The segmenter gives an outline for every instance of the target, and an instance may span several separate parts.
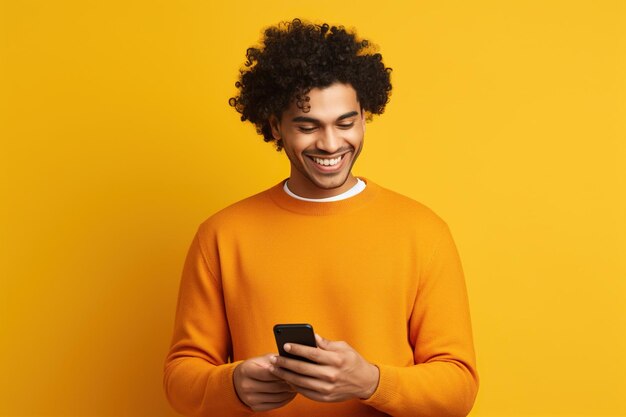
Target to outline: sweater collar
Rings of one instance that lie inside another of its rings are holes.
[[[313,202],[296,199],[288,195],[283,189],[286,179],[269,189],[269,195],[273,202],[280,207],[291,212],[308,215],[330,215],[344,213],[356,210],[360,208],[371,201],[379,191],[379,187],[371,181],[362,177],[358,177],[367,184],[365,189],[358,194],[349,198],[343,200],[330,202]]]

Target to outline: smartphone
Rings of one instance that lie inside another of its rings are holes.
[[[294,343],[313,347],[317,347],[313,329],[310,324],[277,324],[273,328],[277,346],[280,356],[281,356],[304,361],[311,363],[316,363],[308,359],[286,352],[283,347],[285,343]]]

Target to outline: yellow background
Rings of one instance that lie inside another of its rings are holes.
[[[471,301],[481,387],[472,416],[626,416],[626,1],[446,1],[392,2],[278,1],[1,1],[0,6],[0,370],[0,416],[174,416],[161,393],[162,363],[168,348],[183,258],[198,224],[217,209],[274,184],[288,175],[287,159],[261,140],[227,104],[246,48],[258,41],[262,27],[297,16],[358,28],[359,33],[381,46],[386,65],[393,67],[394,92],[386,113],[368,125],[365,149],[354,172],[429,205],[450,224],[464,263]]]

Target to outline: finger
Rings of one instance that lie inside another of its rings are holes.
[[[293,359],[280,356],[275,356],[270,360],[274,367],[283,368],[287,369],[293,372],[298,373],[303,375],[314,376],[318,375],[320,373],[320,369],[323,365],[316,364],[312,364],[301,360]]]
[[[285,405],[291,401],[292,401],[293,397],[278,403],[263,403],[252,406],[251,407],[252,410],[257,412],[266,411],[279,408]]]
[[[333,382],[337,380],[339,374],[337,367],[315,364],[311,364],[303,361],[277,356],[272,359],[274,367],[269,370],[277,377],[282,378],[282,374],[278,374],[275,370],[277,368],[286,370],[290,372],[315,379],[329,382]]]
[[[266,364],[262,364],[257,362],[252,362],[251,366],[245,368],[245,372],[246,376],[251,379],[258,381],[265,382],[274,382],[281,380],[271,373],[269,369],[271,365],[270,363]]]
[[[253,387],[256,392],[269,394],[284,393],[290,393],[294,392],[294,388],[288,383],[281,379],[277,379],[277,381],[273,382],[265,382],[257,381],[257,384]]]
[[[323,348],[321,349],[326,349],[329,342],[330,341],[324,338],[320,335],[316,333],[315,332],[315,337],[318,347]]]
[[[324,350],[314,347],[307,346],[293,343],[286,343],[284,346],[285,351],[291,354],[306,358],[318,364],[327,364],[328,359],[327,354]]]
[[[320,379],[292,372],[284,368],[272,367],[272,372],[279,377],[294,387],[295,390],[299,392],[303,389],[307,389],[315,391],[326,392],[332,388],[331,384]]]
[[[323,337],[316,333],[315,336],[318,347],[324,350],[331,351],[340,351],[350,346],[344,341],[332,341],[328,339],[323,338]]]
[[[248,375],[249,378],[254,381],[267,384],[268,383],[279,383],[283,381],[275,375],[269,370],[271,369],[267,369],[267,374],[255,374],[254,376],[250,375]]]
[[[281,393],[259,393],[249,394],[247,398],[249,402],[254,404],[269,403],[280,403],[284,401],[292,398],[295,396],[295,392],[285,392]]]
[[[341,400],[339,397],[335,397],[332,393],[328,392],[321,392],[305,388],[298,387],[297,390],[298,393],[312,400],[320,402],[336,402]]]
[[[262,368],[266,368],[271,364],[270,361],[273,356],[275,356],[275,353],[268,353],[268,354],[254,358],[248,360],[251,362]]]

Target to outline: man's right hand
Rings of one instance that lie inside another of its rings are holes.
[[[233,374],[233,381],[236,392],[240,400],[254,411],[266,411],[282,407],[291,401],[297,394],[295,390],[283,380],[278,378],[268,370],[271,365],[270,359],[274,354],[270,354],[246,360],[236,367]]]

